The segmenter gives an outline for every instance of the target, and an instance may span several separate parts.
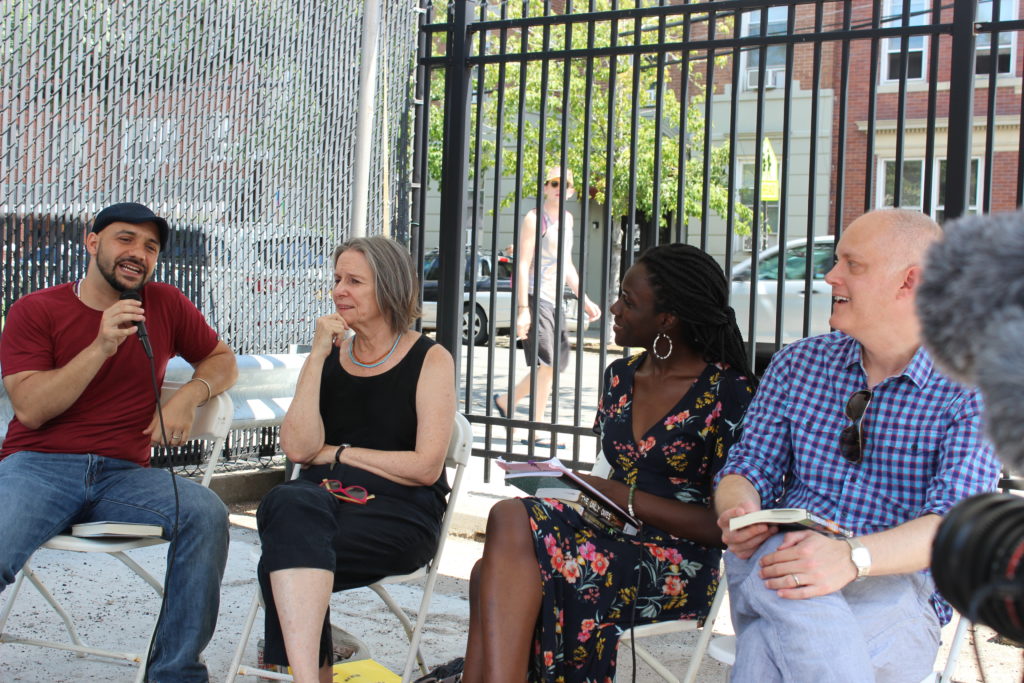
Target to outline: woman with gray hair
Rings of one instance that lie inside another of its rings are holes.
[[[317,319],[310,354],[301,370],[293,399],[281,428],[281,446],[290,460],[303,468],[297,479],[276,487],[265,496],[256,515],[263,549],[258,572],[266,607],[265,662],[290,667],[297,682],[331,681],[332,648],[328,606],[331,592],[370,584],[386,576],[410,572],[427,562],[435,550],[448,491],[443,465],[455,413],[454,364],[447,350],[409,328],[418,313],[416,280],[411,259],[402,246],[384,236],[352,239],[335,250],[333,299],[337,312]]]

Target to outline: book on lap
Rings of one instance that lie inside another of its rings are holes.
[[[730,519],[730,530],[737,530],[751,525],[761,523],[773,525],[788,529],[808,529],[831,535],[847,537],[852,537],[853,533],[843,528],[832,520],[820,516],[801,508],[779,508],[760,510]]]
[[[636,535],[641,525],[637,519],[562,463],[556,456],[545,461],[511,462],[498,458],[495,462],[505,473],[505,482],[517,487],[528,495],[543,498],[552,498],[582,505],[584,518],[596,525],[628,535]]]
[[[139,523],[103,521],[74,524],[71,529],[71,535],[78,537],[158,537],[162,536],[162,527],[159,525]]]

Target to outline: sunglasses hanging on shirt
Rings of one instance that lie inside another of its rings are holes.
[[[869,390],[858,390],[851,395],[846,404],[844,412],[851,423],[840,432],[839,439],[840,450],[843,457],[852,464],[859,464],[863,458],[864,438],[862,426],[864,416],[873,396],[873,392]]]

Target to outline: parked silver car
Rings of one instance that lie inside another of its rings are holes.
[[[831,235],[815,236],[811,258],[811,277],[809,289],[806,279],[807,267],[807,239],[792,240],[786,244],[782,261],[783,275],[779,277],[779,246],[771,247],[758,254],[756,282],[751,282],[752,261],[748,259],[736,265],[732,270],[731,304],[735,310],[739,327],[745,340],[750,340],[750,292],[756,288],[756,340],[759,345],[774,345],[776,337],[776,321],[780,279],[782,284],[781,341],[786,344],[804,337],[804,310],[806,299],[810,296],[809,328],[806,336],[828,333],[828,322],[831,312],[831,288],[823,279],[833,265],[835,236]]]

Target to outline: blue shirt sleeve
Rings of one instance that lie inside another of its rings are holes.
[[[968,496],[994,489],[998,483],[1000,466],[990,442],[983,438],[981,424],[982,403],[978,392],[964,390],[952,408],[952,418],[946,425],[940,442],[938,468],[933,479],[929,484],[921,515],[928,514],[944,515],[957,502]]]
[[[731,447],[725,464],[715,478],[715,485],[726,475],[735,474],[744,477],[755,487],[761,499],[761,507],[769,507],[782,496],[784,475],[790,468],[792,454],[789,422],[787,418],[787,409],[790,366],[787,352],[778,352],[764,375],[744,418],[743,434],[739,442]]]

